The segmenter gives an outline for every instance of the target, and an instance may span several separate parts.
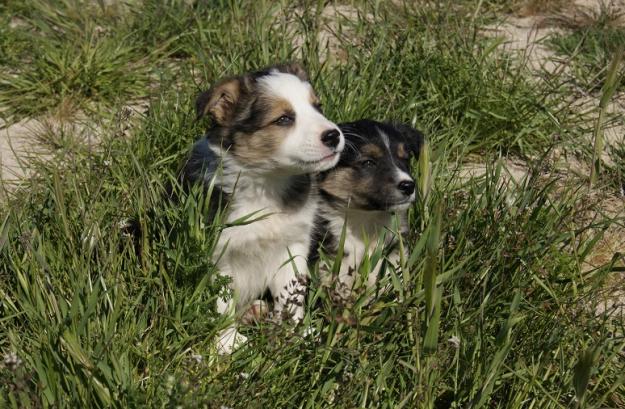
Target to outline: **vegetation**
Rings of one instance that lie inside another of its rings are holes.
[[[501,52],[499,40],[483,36],[479,29],[499,6],[488,2],[359,2],[334,8],[319,2],[137,0],[125,2],[80,2],[76,0],[9,0],[0,5],[0,113],[8,124],[27,118],[51,118],[62,125],[48,127],[41,140],[49,145],[49,154],[29,161],[33,175],[16,186],[4,186],[7,198],[0,208],[0,407],[235,407],[527,408],[625,407],[624,322],[617,309],[599,308],[605,288],[622,264],[619,254],[598,267],[587,264],[607,227],[624,221],[597,213],[601,195],[588,195],[588,174],[565,180],[550,171],[552,152],[559,150],[591,165],[594,145],[586,139],[595,124],[566,101],[567,76],[537,82],[519,58]],[[215,354],[214,334],[229,323],[214,312],[214,300],[225,285],[209,259],[222,224],[219,217],[209,220],[201,194],[186,195],[175,207],[162,198],[188,148],[209,124],[194,120],[194,96],[220,77],[291,59],[301,60],[308,68],[327,116],[338,121],[368,117],[412,122],[429,137],[430,158],[414,168],[422,194],[410,213],[409,256],[397,270],[389,270],[377,295],[358,288],[348,303],[336,299],[314,271],[303,324],[297,327],[266,322],[242,326],[250,342],[227,358]],[[593,189],[613,193],[623,182],[623,166],[617,165],[598,175]],[[507,158],[523,162],[528,172],[520,179],[509,175]],[[486,165],[483,173],[466,176],[466,164],[476,158]],[[127,220],[136,220],[144,233],[138,241],[128,234]],[[84,132],[97,137],[97,144],[82,143]],[[610,151],[615,158],[623,158],[623,145]]]

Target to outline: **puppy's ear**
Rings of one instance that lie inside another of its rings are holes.
[[[308,75],[306,71],[302,65],[296,62],[289,62],[291,63],[280,64],[275,67],[278,71],[291,74],[297,76],[301,80],[305,82],[309,81]]]
[[[420,155],[420,152],[424,142],[424,138],[423,134],[419,131],[408,125],[400,123],[394,123],[393,125],[399,132],[402,136],[404,140],[403,146],[400,146],[399,149],[404,149],[405,151],[404,155],[399,155],[401,156],[408,155],[406,156],[413,157],[418,160]]]
[[[235,77],[233,78],[227,78],[217,83],[207,91],[201,93],[196,100],[196,108],[197,120],[206,115],[210,115],[218,125],[226,125],[232,118],[236,107],[242,92],[242,78]]]

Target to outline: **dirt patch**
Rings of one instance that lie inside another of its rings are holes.
[[[63,120],[57,115],[25,120],[7,126],[0,119],[0,192],[6,189],[11,189],[19,184],[19,181],[32,175],[31,161],[51,158],[58,149],[70,149],[74,146],[78,145],[96,148],[107,132],[117,138],[129,138],[133,128],[148,109],[147,100],[122,107],[119,111],[105,119],[99,118],[95,120],[88,117],[83,113],[75,112],[67,119]]]
[[[625,0],[576,0],[572,3],[576,6],[565,9],[564,13],[569,21],[577,22],[582,24],[590,18],[595,18],[602,13],[606,13],[611,16],[613,16],[612,23],[615,25],[625,25]]]
[[[544,17],[540,16],[518,17],[511,16],[496,24],[485,27],[482,32],[487,36],[494,37],[503,38],[502,50],[517,55],[532,71],[539,72],[537,71],[553,74],[566,67],[565,61],[557,57],[553,51],[548,48],[543,44],[543,40],[550,35],[560,32],[560,29],[552,27],[544,27],[543,24]]]
[[[606,114],[603,126],[603,133],[605,145],[601,158],[608,165],[614,165],[613,159],[610,155],[610,147],[622,144],[625,140],[625,92],[618,92],[607,105],[605,109]],[[594,95],[586,94],[580,95],[571,95],[571,99],[574,99],[574,106],[581,112],[588,112],[591,127],[594,128],[598,116],[599,102],[600,96]],[[585,137],[586,142],[590,145],[594,144],[593,135],[590,131]]]
[[[502,166],[502,174],[503,182],[506,183],[513,182],[518,185],[528,175],[529,169],[525,163],[508,158],[503,158],[498,161]],[[471,162],[463,164],[458,175],[461,181],[466,181],[472,178],[480,177],[487,173],[487,165],[479,162]]]
[[[327,4],[318,16],[318,22],[319,30],[317,36],[320,62],[338,63],[344,61],[347,55],[344,49],[345,44],[357,45],[358,37],[353,23],[359,20],[374,21],[373,15],[350,5],[342,4]],[[299,50],[305,46],[304,41],[304,37],[301,33],[294,36],[294,47]],[[294,29],[298,23],[297,20],[290,19],[285,23]],[[296,7],[294,15],[300,16],[305,12],[301,9]],[[306,11],[314,14],[314,11]]]
[[[0,179],[8,183],[14,182],[28,176],[28,159],[32,154],[44,154],[36,142],[36,135],[42,131],[43,124],[36,120],[31,119],[22,121],[4,128],[4,122],[0,122]]]
[[[625,198],[616,196],[597,189],[589,189],[584,199],[578,203],[581,208],[588,208],[590,203],[595,204],[588,210],[583,212],[578,221],[580,227],[606,220],[614,220],[608,226],[594,228],[594,233],[603,230],[599,239],[590,253],[580,267],[583,272],[587,273],[609,264],[613,261],[616,268],[621,269],[625,267]],[[574,159],[560,156],[556,152],[550,160],[548,173],[543,174],[546,178],[559,177],[554,195],[569,188],[578,188],[587,189],[587,176],[590,170],[589,166]],[[602,292],[602,298],[597,300],[597,314],[609,313],[613,317],[623,317],[625,313],[625,272],[616,271],[611,273],[606,280],[606,284]],[[530,167],[520,161],[508,158],[501,158],[498,163],[502,166],[501,183],[512,189],[521,185],[530,172]],[[487,171],[486,164],[477,162],[465,163],[459,173],[459,181],[466,183],[471,179],[483,176]],[[582,168],[586,172],[578,173]]]

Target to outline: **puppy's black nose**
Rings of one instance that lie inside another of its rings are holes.
[[[338,145],[340,141],[340,132],[336,129],[329,129],[331,130],[324,131],[321,136],[321,140],[324,145],[330,148],[336,148]]]
[[[401,181],[398,185],[398,188],[404,195],[409,196],[414,192],[415,188],[415,184],[413,181],[409,180],[403,180],[405,181]]]

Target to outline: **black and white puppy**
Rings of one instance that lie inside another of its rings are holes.
[[[182,172],[182,180],[187,184],[201,183],[206,187],[212,186],[213,196],[226,204],[226,224],[251,215],[255,221],[226,228],[221,233],[213,258],[221,274],[231,278],[232,300],[218,299],[218,312],[232,314],[235,308],[243,306],[269,290],[273,298],[276,316],[288,315],[297,322],[302,319],[305,285],[301,279],[307,275],[307,258],[319,201],[315,179],[310,175],[336,166],[344,146],[344,137],[339,128],[321,113],[319,102],[304,70],[296,63],[271,67],[260,71],[222,80],[198,97],[197,104],[198,116],[211,115],[214,124],[202,139],[196,143]],[[219,334],[218,351],[229,354],[244,338],[233,325]]]
[[[318,178],[322,203],[316,217],[314,236],[310,256],[311,263],[316,260],[320,250],[330,256],[336,256],[342,232],[345,225],[345,238],[342,261],[338,279],[343,291],[350,291],[354,283],[355,274],[366,253],[371,254],[378,245],[391,246],[396,239],[390,232],[398,230],[400,234],[407,231],[407,210],[415,200],[415,183],[410,173],[410,162],[412,158],[418,159],[424,138],[420,132],[407,125],[376,122],[371,120],[360,120],[339,125],[345,137],[345,148],[336,167],[321,173]],[[375,282],[382,263],[378,263],[370,273],[367,284],[372,286]],[[393,226],[393,220],[399,220],[399,226]],[[397,259],[396,251],[389,258]]]

